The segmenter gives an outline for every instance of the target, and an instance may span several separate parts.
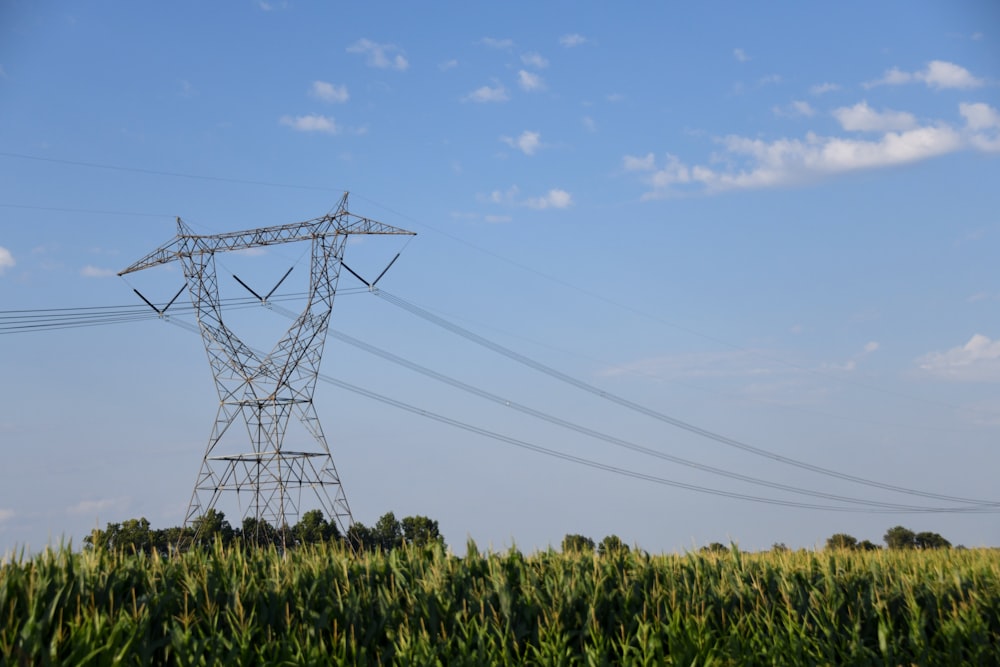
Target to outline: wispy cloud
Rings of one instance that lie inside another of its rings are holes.
[[[746,62],[750,60],[750,58],[742,48],[734,48],[733,51],[733,55],[735,59],[739,62]]]
[[[349,99],[349,93],[346,85],[337,85],[322,81],[313,81],[309,94],[313,97],[327,102],[336,103],[346,103]]]
[[[7,248],[0,246],[0,277],[4,274],[6,270],[16,266],[16,261],[12,253]]]
[[[885,132],[914,129],[918,124],[912,113],[888,110],[876,111],[869,106],[865,100],[851,107],[842,107],[831,112],[845,130],[850,131]]]
[[[582,124],[586,130],[592,133],[597,131],[597,123],[592,117],[588,116],[584,116],[581,120]]]
[[[501,140],[508,145],[521,151],[526,155],[533,155],[541,146],[540,133],[533,131],[524,131],[517,138],[507,137],[501,137]]]
[[[16,515],[15,511],[11,509],[0,508],[0,523],[6,522],[12,518]]]
[[[799,117],[811,117],[815,115],[816,111],[808,102],[796,100],[783,107],[774,107],[772,110],[775,115],[783,117],[788,117],[792,118]]]
[[[918,126],[911,114],[894,111],[875,111],[863,102],[851,107],[845,107],[833,112],[846,130],[878,132],[882,135],[873,139],[808,134],[803,138],[784,138],[771,141],[735,135],[715,139],[722,149],[711,158],[722,167],[686,163],[674,154],[667,154],[664,162],[650,161],[650,153],[643,156],[625,155],[622,166],[628,171],[637,172],[650,189],[643,195],[643,199],[654,199],[686,191],[716,192],[739,189],[756,189],[796,185],[851,171],[891,167],[915,162],[963,150],[1000,151],[1000,115],[994,108],[982,103],[960,105],[959,110],[965,122],[964,127],[940,122]]]
[[[531,208],[541,210],[552,208],[555,209],[565,209],[573,204],[571,193],[561,189],[551,189],[544,196],[530,198],[525,201],[525,205]]]
[[[508,50],[514,47],[514,41],[506,37],[501,39],[489,37],[484,37],[478,42],[481,44],[490,48],[500,50]]]
[[[942,352],[938,351],[929,353],[919,358],[916,363],[921,371],[942,379],[961,382],[994,382],[1000,379],[1000,340],[995,341],[982,334],[976,334],[965,344]]]
[[[303,116],[297,116],[293,117],[288,115],[282,117],[279,121],[280,124],[301,132],[317,132],[334,135],[340,133],[341,129],[336,123],[334,118],[318,114],[310,114]]]
[[[815,85],[810,88],[810,93],[817,96],[840,90],[840,86],[838,84],[827,82]]]
[[[583,36],[576,33],[563,35],[559,39],[559,44],[564,47],[571,48],[585,44],[588,40]]]
[[[129,504],[129,498],[120,497],[118,498],[110,498],[91,500],[82,500],[66,508],[66,512],[71,515],[94,515],[108,510],[123,509]]]
[[[391,69],[403,71],[409,67],[409,63],[404,56],[400,53],[401,49],[392,44],[379,44],[364,38],[347,47],[347,52],[360,54],[364,55],[369,66],[381,69]]]
[[[112,269],[96,267],[92,265],[85,265],[80,271],[80,276],[88,278],[101,278],[112,277],[116,275],[116,271]]]
[[[458,59],[450,59],[439,64],[438,67],[441,71],[447,71],[458,67],[459,63]]]
[[[536,68],[537,69],[543,69],[549,66],[549,61],[538,53],[533,52],[529,53],[521,54],[521,60],[524,65]]]
[[[508,100],[509,96],[507,90],[503,85],[498,83],[494,86],[483,86],[475,90],[463,97],[463,101],[468,101],[478,103],[503,102]]]
[[[965,68],[951,62],[935,60],[928,63],[925,69],[914,72],[908,72],[895,68],[886,71],[882,78],[862,84],[865,88],[869,88],[885,85],[899,85],[911,83],[923,83],[934,89],[969,89],[981,87],[986,82],[974,76]]]
[[[520,87],[527,92],[545,90],[545,85],[544,81],[540,75],[524,70],[520,70],[518,73],[518,82]]]
[[[522,198],[519,187],[514,185],[504,191],[495,190],[488,195],[481,198],[486,202],[511,206],[527,207],[538,210],[567,208],[573,205],[572,195],[567,191],[556,188],[551,189],[541,196]]]

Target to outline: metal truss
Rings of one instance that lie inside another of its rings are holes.
[[[304,222],[215,235],[196,235],[178,218],[178,236],[120,272],[119,276],[174,261],[181,262],[220,400],[218,411],[185,517],[185,527],[214,507],[224,491],[239,494],[245,518],[254,517],[259,528],[265,522],[280,529],[296,522],[302,490],[312,489],[326,515],[345,533],[354,520],[325,436],[312,402],[347,239],[351,234],[410,235],[414,233],[349,213],[346,192],[334,213]],[[219,293],[215,261],[216,253],[304,241],[311,242],[310,281],[307,304],[269,354],[262,354],[250,348],[225,324]],[[285,450],[283,442],[291,416],[299,419],[314,441],[307,449]],[[234,453],[216,451],[221,439],[236,422],[244,424],[249,439],[245,451]]]

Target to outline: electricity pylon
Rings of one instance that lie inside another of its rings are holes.
[[[185,517],[185,527],[214,507],[224,491],[248,496],[243,518],[254,517],[259,528],[264,521],[281,530],[298,516],[302,489],[313,489],[325,514],[345,533],[354,520],[313,402],[313,397],[347,239],[351,234],[415,234],[348,212],[346,192],[334,213],[304,222],[212,235],[197,235],[178,217],[176,237],[120,272],[120,276],[174,261],[181,262],[220,400],[218,411]],[[312,243],[307,305],[269,354],[261,354],[247,346],[225,323],[214,261],[217,253],[304,241]],[[247,449],[233,452],[216,451],[224,433],[239,420],[245,424],[249,441]],[[310,446],[286,450],[283,441],[290,418],[296,415],[315,442]]]

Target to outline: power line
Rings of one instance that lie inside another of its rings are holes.
[[[573,377],[483,337],[438,316],[402,298],[378,289],[371,289],[372,293],[390,303],[435,325],[529,368],[542,373],[564,383],[630,410],[700,436],[755,455],[826,476],[833,477],[863,485],[904,494],[957,503],[993,506],[996,502],[931,493],[875,481],[812,464],[779,454],[714,432],[646,407]]]
[[[909,394],[830,374],[771,355],[764,354],[701,331],[672,322],[638,308],[630,306],[519,262],[422,221],[395,210],[370,198],[354,193],[354,197],[368,202],[415,224],[477,251],[555,284],[655,322],[742,352],[820,377],[860,388],[917,402],[957,410],[958,406]],[[225,183],[329,192],[343,192],[347,189],[232,178],[106,164],[95,162],[63,159],[0,151],[0,156],[76,166]]]
[[[793,508],[850,513],[883,514],[945,513],[984,513],[986,509],[939,508],[903,509],[876,509],[807,503],[728,491],[683,482],[632,470],[555,450],[442,415],[352,384],[319,372],[317,378],[325,383],[336,386],[356,394],[440,423],[504,443],[551,457],[609,473],[662,485],[720,497]],[[169,322],[197,334],[201,334],[197,326],[171,318]],[[264,355],[260,350],[252,350],[255,354]]]

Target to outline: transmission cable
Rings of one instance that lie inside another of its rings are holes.
[[[319,372],[316,377],[325,383],[336,386],[356,394],[440,423],[537,453],[610,473],[663,485],[721,497],[793,508],[852,513],[881,514],[913,514],[917,511],[901,509],[874,509],[817,504],[751,495],[681,482],[608,464],[548,448],[451,418],[392,398]],[[168,322],[195,333],[200,333],[199,327],[175,318],[163,318]],[[918,512],[941,513],[964,512],[960,508],[952,509],[930,510],[922,509]],[[266,356],[260,350],[251,350],[257,355]]]
[[[859,477],[795,459],[714,432],[654,410],[580,380],[483,337],[432,313],[405,299],[373,287],[370,292],[391,304],[424,320],[516,362],[571,386],[628,409],[713,441],[791,466],[867,486],[904,494],[957,503],[988,506],[997,506],[1000,502],[966,498],[917,490]]]

